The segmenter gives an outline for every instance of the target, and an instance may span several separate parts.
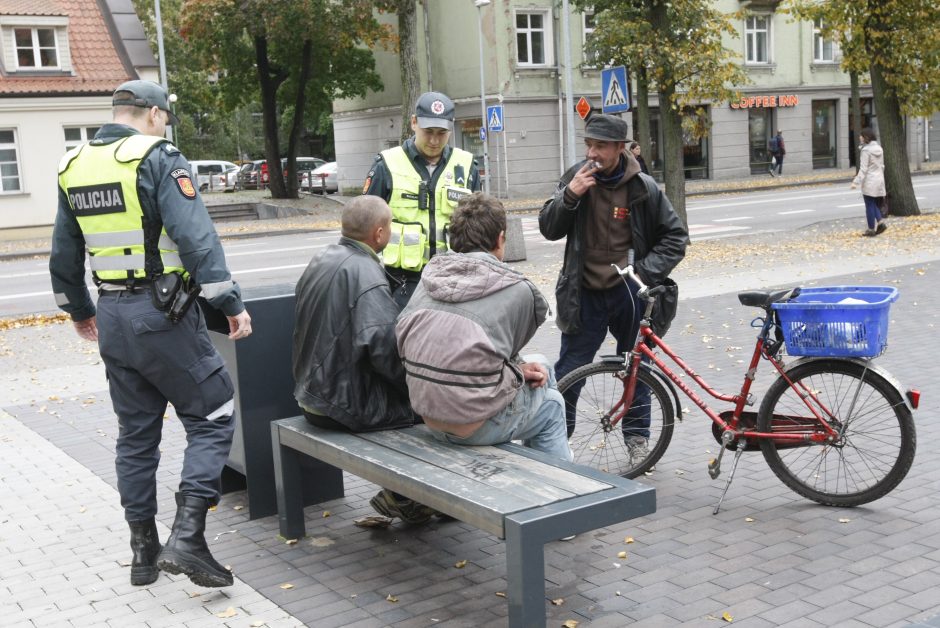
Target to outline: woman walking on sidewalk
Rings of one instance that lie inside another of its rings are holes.
[[[887,228],[887,224],[879,208],[879,202],[886,194],[884,174],[884,159],[883,150],[878,142],[874,131],[870,128],[865,128],[860,132],[861,144],[860,149],[859,170],[851,186],[853,190],[860,185],[865,205],[868,229],[863,234],[867,236],[874,236],[880,234]]]

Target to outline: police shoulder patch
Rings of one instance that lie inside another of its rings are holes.
[[[183,196],[190,199],[194,199],[196,196],[196,190],[191,178],[190,172],[187,169],[179,168],[171,171],[170,175],[176,182],[179,190]]]

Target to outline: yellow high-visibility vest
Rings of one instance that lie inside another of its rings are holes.
[[[459,149],[453,149],[446,163],[438,163],[439,174],[435,169],[436,181],[434,189],[427,189],[427,209],[419,208],[419,195],[422,178],[412,164],[403,148],[395,147],[381,152],[392,179],[392,190],[389,205],[392,211],[392,230],[389,244],[383,252],[384,263],[388,266],[419,272],[430,259],[430,242],[433,237],[438,253],[448,249],[445,228],[460,198],[471,192],[468,181],[473,160],[472,153]],[[463,177],[458,181],[457,172],[458,166],[462,167]],[[430,234],[432,213],[434,217],[434,233]]]
[[[156,147],[167,140],[160,137],[141,135],[132,135],[109,144],[99,145],[88,143],[72,149],[61,159],[59,167],[59,186],[66,194],[84,236],[91,270],[96,280],[114,283],[146,278],[143,219],[144,215],[137,189],[138,168],[143,159]],[[177,272],[186,275],[176,245],[161,227],[158,246],[165,273]]]

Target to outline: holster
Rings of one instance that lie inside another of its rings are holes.
[[[153,306],[157,309],[165,312],[169,310],[178,294],[183,287],[183,280],[180,274],[175,273],[156,275],[151,281],[151,295]]]

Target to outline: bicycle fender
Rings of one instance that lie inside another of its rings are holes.
[[[800,357],[786,367],[786,371],[801,365],[812,361],[829,360],[838,360],[852,362],[864,367],[867,366],[868,370],[873,372],[881,377],[891,385],[898,393],[910,412],[913,414],[914,409],[907,397],[907,391],[899,380],[883,367],[871,361],[860,358],[838,357],[821,357]]]
[[[682,422],[682,409],[679,396],[675,386],[672,381],[652,365],[641,361],[640,366],[645,370],[657,378],[667,389],[673,397],[675,414],[678,420]],[[604,355],[599,358],[600,362],[609,363],[618,363],[622,364],[624,361],[624,357],[619,355]]]

